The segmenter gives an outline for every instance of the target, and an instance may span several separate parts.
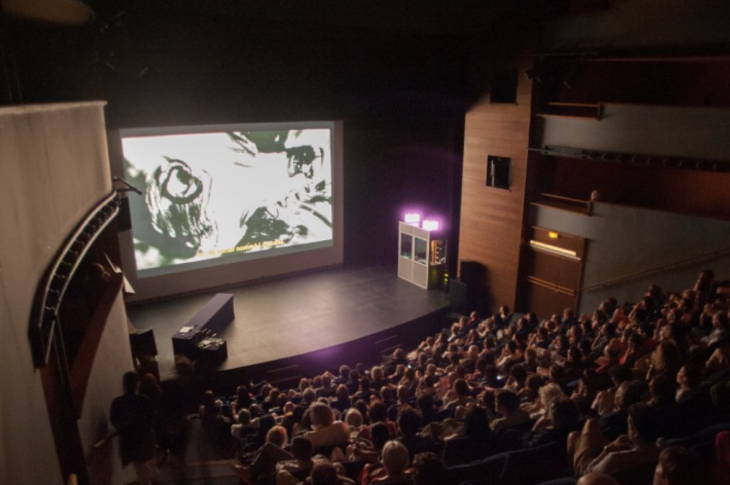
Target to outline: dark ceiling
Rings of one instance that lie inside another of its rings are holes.
[[[100,98],[109,100],[110,122],[143,118],[146,123],[166,122],[158,117],[179,118],[190,112],[197,117],[210,111],[223,119],[244,110],[260,120],[282,118],[333,118],[413,111],[432,113],[463,113],[488,87],[494,72],[508,65],[528,42],[536,42],[541,20],[560,11],[563,0],[546,5],[538,0],[470,0],[451,2],[313,0],[309,1],[175,0],[83,0],[95,14],[81,27],[54,26],[23,20],[10,22],[5,34],[4,70],[17,75],[18,93],[8,90],[11,102],[42,102]]]

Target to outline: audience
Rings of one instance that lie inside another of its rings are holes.
[[[206,391],[200,409],[201,418],[215,417],[227,412],[224,403],[231,402],[232,436],[254,448],[250,454],[242,453],[234,468],[238,476],[251,485],[271,482],[275,468],[277,483],[340,483],[351,479],[359,485],[412,483],[422,485],[447,483],[451,468],[500,453],[534,449],[539,463],[542,447],[551,445],[567,456],[563,472],[584,484],[631,484],[624,477],[655,466],[654,485],[702,484],[700,472],[715,462],[718,470],[730,467],[727,449],[730,435],[711,431],[710,426],[730,422],[730,323],[727,292],[720,292],[709,272],[703,272],[691,290],[667,292],[652,284],[636,303],[605,299],[593,313],[577,315],[567,308],[542,321],[531,311],[523,317],[503,305],[498,313],[483,318],[475,312],[425,339],[410,352],[400,347],[375,367],[340,365],[336,377],[328,372],[302,380],[295,389],[278,389],[265,382],[238,386],[234,399],[222,398]],[[719,457],[704,460],[688,448],[697,434],[707,427],[707,441]],[[678,439],[685,447],[667,445],[668,439]]]

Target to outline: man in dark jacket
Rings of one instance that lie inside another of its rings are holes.
[[[119,436],[119,448],[123,467],[133,462],[138,478],[139,485],[147,485],[152,483],[158,475],[154,459],[156,443],[155,436],[155,417],[153,404],[149,397],[137,394],[137,388],[140,378],[136,372],[128,372],[124,374],[123,381],[124,394],[114,399],[111,405],[110,414],[110,419]]]

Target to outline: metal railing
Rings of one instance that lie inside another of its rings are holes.
[[[707,260],[713,259],[730,254],[730,247],[726,247],[721,249],[670,263],[652,268],[631,273],[580,288],[576,290],[579,293],[597,290],[623,282],[647,275],[664,272],[669,269],[675,268]]]

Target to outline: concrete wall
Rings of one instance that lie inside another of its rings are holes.
[[[65,239],[82,217],[111,191],[102,102],[36,106],[27,106],[0,108],[0,165],[0,226],[2,233],[0,240],[0,325],[3,337],[0,341],[0,450],[0,484],[60,484],[64,482],[58,462],[39,373],[34,367],[28,335],[31,306],[39,279]],[[119,368],[113,367],[114,379],[118,382]],[[99,355],[104,355],[107,349],[100,349]]]

